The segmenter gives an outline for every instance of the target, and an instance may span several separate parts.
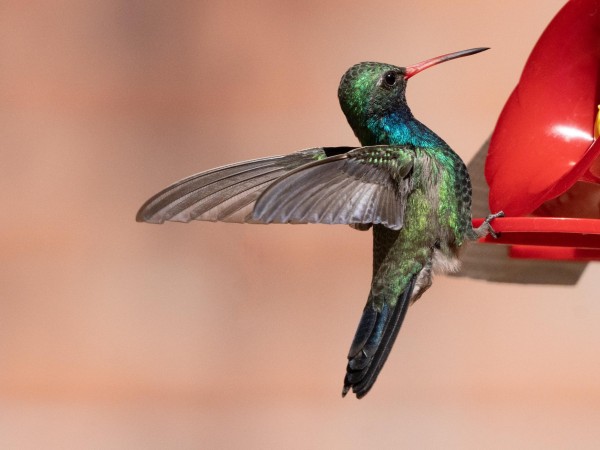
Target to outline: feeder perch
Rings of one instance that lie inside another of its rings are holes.
[[[490,212],[505,211],[506,217],[493,220],[492,226],[501,235],[498,239],[487,237],[482,241],[510,245],[509,256],[520,258],[575,260],[600,260],[600,155],[598,106],[600,102],[600,3],[596,0],[570,0],[557,14],[541,36],[528,59],[518,84],[510,96],[499,118],[492,136],[485,166],[485,176],[490,189],[489,198]],[[474,225],[479,225],[483,219],[474,219]]]

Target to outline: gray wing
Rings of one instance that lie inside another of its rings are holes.
[[[410,176],[416,156],[414,151],[403,147],[389,146],[373,146],[360,148],[305,165],[282,177],[266,189],[256,202],[253,214],[254,221],[265,223],[314,223],[337,224],[382,224],[389,228],[397,230],[402,228],[406,199],[413,186]]]
[[[354,147],[345,147],[325,148],[321,147],[301,151],[288,155],[263,158],[229,165],[193,175],[173,184],[158,193],[145,202],[138,212],[136,218],[137,222],[161,223],[168,221],[188,222],[192,220],[238,222],[253,222],[251,215],[256,199],[271,183],[287,173],[308,163],[350,150]]]

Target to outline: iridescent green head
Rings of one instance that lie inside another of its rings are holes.
[[[351,67],[344,75],[341,80],[338,91],[338,95],[341,107],[349,123],[359,138],[368,121],[400,111],[409,113],[410,111],[406,103],[405,93],[406,85],[406,69],[383,63],[369,62],[362,62]]]
[[[370,140],[364,137],[370,132],[374,132],[373,126],[382,119],[393,117],[400,121],[412,119],[412,115],[406,101],[405,92],[408,79],[414,75],[429,67],[452,59],[477,53],[488,49],[486,48],[475,48],[439,56],[408,67],[399,67],[383,63],[365,62],[354,65],[345,73],[341,80],[338,91],[338,96],[342,109],[355,133],[362,142]]]

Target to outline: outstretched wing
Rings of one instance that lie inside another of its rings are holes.
[[[252,216],[254,221],[262,223],[314,223],[337,224],[382,224],[391,229],[398,230],[403,224],[406,199],[412,188],[411,173],[415,159],[415,152],[404,147],[390,146],[372,146],[359,148],[305,165],[280,178],[266,189],[256,202]]]
[[[188,222],[192,220],[239,222],[253,222],[250,216],[257,198],[271,183],[287,173],[306,164],[334,155],[341,154],[353,149],[353,147],[322,147],[300,151],[289,155],[269,157],[225,166],[193,175],[173,184],[155,195],[145,202],[138,212],[136,218],[137,222],[161,223],[168,221]]]

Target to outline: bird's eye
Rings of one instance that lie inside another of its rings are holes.
[[[389,71],[385,74],[383,78],[384,81],[387,86],[391,87],[395,85],[397,80],[397,74],[394,72]]]

